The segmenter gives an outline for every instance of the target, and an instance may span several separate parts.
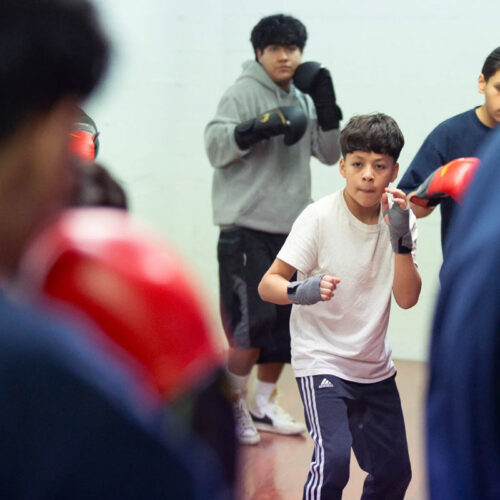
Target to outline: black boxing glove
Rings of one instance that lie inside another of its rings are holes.
[[[306,62],[299,65],[295,72],[293,80],[296,87],[303,92],[311,96],[315,105],[318,118],[318,122],[322,129],[326,131],[339,128],[339,122],[343,118],[341,109],[336,103],[336,97],[330,72],[318,62]]]
[[[236,126],[234,133],[235,139],[238,145],[242,149],[247,149],[254,144],[262,140],[284,134],[284,145],[292,145],[299,141],[303,135],[307,127],[307,118],[304,112],[300,106],[285,106],[272,109],[264,113],[253,119],[244,122]]]

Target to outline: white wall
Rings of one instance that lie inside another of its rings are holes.
[[[331,69],[339,102],[347,119],[354,114],[378,111],[394,116],[406,137],[406,145],[400,158],[401,170],[406,168],[427,133],[443,119],[482,103],[475,82],[487,54],[500,44],[498,25],[500,6],[499,0],[422,0],[418,1],[386,0],[265,1],[203,0],[95,0],[114,45],[113,64],[105,84],[86,106],[101,130],[100,160],[123,182],[130,196],[133,212],[159,230],[182,251],[199,277],[213,315],[217,317],[217,266],[215,249],[218,231],[212,224],[210,192],[212,171],[204,153],[203,128],[211,118],[221,94],[239,74],[242,61],[253,57],[249,38],[251,29],[261,17],[279,12],[294,15],[303,21],[310,33],[303,60],[319,60]],[[422,360],[426,358],[429,326],[432,316],[441,260],[438,213],[420,222],[418,258],[424,284],[419,304],[410,311],[402,311],[394,304],[389,333],[395,357]],[[313,195],[315,199],[343,186],[337,167],[328,169],[313,160]]]

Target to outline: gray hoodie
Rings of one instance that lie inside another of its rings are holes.
[[[274,83],[259,63],[255,61],[247,61],[243,66],[243,72],[236,81],[224,94],[218,106],[215,118],[209,122],[205,130],[205,144],[209,161],[215,169],[212,190],[212,200],[214,224],[222,226],[239,226],[271,233],[288,233],[296,217],[311,201],[311,183],[310,160],[312,154],[327,165],[332,165],[340,158],[339,130],[322,131],[317,123],[315,108],[311,98],[300,91],[292,84],[287,92]],[[240,123],[278,106],[300,105],[309,119],[305,135],[295,144],[289,147],[284,144],[282,135],[261,141],[247,150],[239,149],[234,137],[234,129]]]

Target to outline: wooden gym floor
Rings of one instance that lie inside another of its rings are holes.
[[[288,437],[262,432],[260,444],[254,446],[242,445],[240,449],[240,459],[239,500],[301,500],[302,490],[307,474],[313,447],[309,435]],[[423,421],[423,407],[427,373],[425,363],[405,360],[395,360],[398,372],[396,379],[400,393],[405,419],[413,477],[404,499],[408,500],[427,500],[425,476]],[[280,393],[280,404],[298,420],[304,422],[303,411],[296,383],[291,368],[287,365],[280,379],[279,385]],[[365,475],[352,454],[350,479],[343,496],[343,500],[359,500]]]

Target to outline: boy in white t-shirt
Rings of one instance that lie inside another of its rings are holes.
[[[399,306],[409,308],[416,304],[422,283],[415,262],[416,219],[409,209],[404,192],[386,187],[397,178],[399,154],[404,144],[404,137],[394,119],[382,113],[353,117],[341,133],[340,173],[346,180],[345,188],[310,205],[299,215],[284,245],[259,285],[259,294],[263,300],[279,304],[293,303],[290,325],[292,344],[292,364],[304,405],[306,422],[315,446],[303,498],[340,499],[348,479],[351,446],[362,469],[368,472],[361,499],[395,500],[403,498],[411,477],[411,472],[404,421],[395,380],[395,369],[386,337],[392,293]],[[297,270],[299,282],[289,281]]]

